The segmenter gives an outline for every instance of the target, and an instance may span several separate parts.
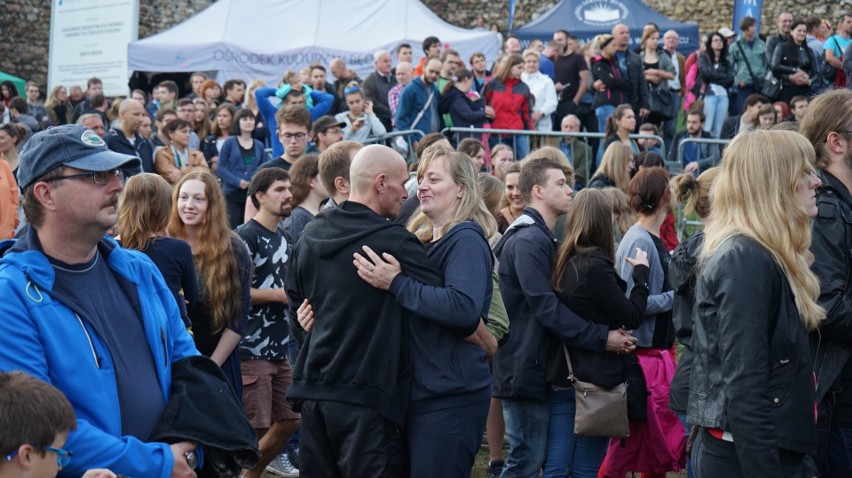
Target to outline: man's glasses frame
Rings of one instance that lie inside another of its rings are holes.
[[[62,468],[66,467],[70,463],[73,453],[70,451],[50,446],[45,446],[39,447],[35,445],[31,445],[44,451],[56,454],[58,466]],[[20,448],[18,448],[5,456],[5,461],[12,461],[19,452]]]
[[[115,169],[114,170],[100,171],[92,171],[76,174],[56,177],[51,179],[51,181],[89,177],[90,177],[93,183],[97,185],[104,185],[108,184],[111,178],[115,177],[122,181],[124,174],[123,170]]]

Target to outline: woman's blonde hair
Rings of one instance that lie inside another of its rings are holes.
[[[425,173],[431,164],[436,161],[441,161],[455,184],[462,186],[462,196],[459,198],[452,216],[447,223],[443,225],[442,235],[446,235],[453,227],[464,221],[471,221],[479,225],[482,229],[486,238],[493,236],[497,229],[496,221],[485,205],[481,188],[472,159],[465,154],[444,148],[437,148],[426,153],[420,161],[417,172],[418,183],[422,180]],[[423,242],[431,242],[433,238],[433,229],[430,219],[421,211],[408,224],[408,229]]]
[[[814,259],[809,249],[811,238],[809,217],[796,192],[797,185],[804,175],[813,172],[812,164],[815,154],[813,147],[804,136],[790,131],[758,130],[737,135],[726,149],[720,171],[710,191],[710,199],[713,206],[710,216],[711,220],[705,228],[704,246],[700,258],[703,263],[728,239],[736,235],[743,235],[756,241],[768,250],[785,275],[790,285],[801,320],[808,329],[815,329],[826,314],[817,303],[819,292],[819,280],[809,268]]]
[[[65,87],[62,85],[57,85],[52,88],[48,97],[45,103],[45,108],[51,108],[57,105],[63,103],[58,100],[57,96],[60,90]],[[66,105],[68,102],[67,97],[66,99]]]
[[[248,84],[245,91],[244,103],[244,107],[250,109],[253,113],[257,107],[256,99],[254,93],[257,88],[262,87],[266,85],[265,81],[260,79],[252,79]]]
[[[601,190],[608,195],[613,207],[612,212],[615,216],[615,223],[621,235],[625,234],[636,222],[636,212],[630,207],[627,194],[623,191],[615,187],[606,187]]]
[[[691,173],[684,173],[675,177],[671,180],[670,184],[674,192],[674,198],[678,204],[683,204],[685,214],[691,214],[694,212],[702,219],[706,219],[709,215],[711,210],[710,197],[710,189],[720,170],[720,167],[713,167],[704,172],[696,178]]]
[[[120,234],[122,246],[128,249],[143,251],[147,249],[155,236],[163,232],[168,224],[172,201],[172,187],[162,176],[152,173],[140,173],[129,178],[121,194],[119,201],[118,230]]]
[[[179,215],[177,206],[182,186],[190,180],[198,180],[204,184],[208,205],[193,244],[192,253],[195,267],[201,282],[199,289],[201,298],[211,311],[213,331],[219,332],[232,323],[239,313],[241,304],[241,287],[237,263],[231,240],[236,234],[230,230],[226,212],[225,200],[217,178],[208,170],[194,169],[183,176],[174,187],[171,212],[167,229],[170,236],[182,239],[187,239],[186,227]]]
[[[631,178],[628,172],[628,166],[631,160],[633,152],[631,148],[619,141],[610,144],[605,151],[602,157],[601,164],[595,172],[593,176],[600,174],[604,174],[614,181],[615,185],[624,192],[626,190]]]

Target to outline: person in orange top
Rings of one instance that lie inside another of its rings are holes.
[[[18,212],[19,198],[19,190],[17,182],[8,163],[0,156],[0,240],[13,238],[19,222]]]
[[[423,49],[425,57],[421,58],[418,63],[413,72],[413,76],[422,76],[425,65],[428,60],[432,58],[437,58],[441,55],[442,46],[440,40],[434,36],[430,36],[423,40]]]

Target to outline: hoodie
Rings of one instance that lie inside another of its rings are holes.
[[[451,119],[451,124],[455,127],[466,127],[481,128],[486,120],[483,102],[481,100],[476,102],[472,101],[460,90],[456,88],[451,88],[448,92],[440,98],[439,107],[440,114],[449,114]]]
[[[695,300],[695,288],[697,280],[697,260],[703,245],[704,233],[699,231],[684,241],[673,251],[669,266],[669,277],[674,293],[672,312],[677,339],[683,346],[681,358],[671,384],[670,399],[670,408],[677,413],[682,414],[686,413],[693,358],[691,343],[692,331],[692,311]]]
[[[293,368],[293,383],[286,396],[298,408],[302,400],[337,401],[371,408],[398,426],[403,426],[411,385],[411,357],[409,343],[409,328],[414,314],[402,307],[392,294],[373,287],[359,277],[352,263],[353,252],[362,252],[362,246],[367,245],[378,254],[389,253],[399,260],[406,276],[424,283],[437,286],[442,285],[441,275],[431,266],[422,244],[401,225],[383,218],[363,204],[347,201],[318,215],[306,227],[291,253],[285,287],[290,303],[290,322],[292,334],[300,349]],[[310,301],[317,319],[312,330],[306,334],[296,320],[298,308],[305,298]]]

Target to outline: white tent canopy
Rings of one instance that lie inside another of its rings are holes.
[[[444,22],[417,0],[219,0],[209,7],[181,24],[158,34],[129,44],[129,71],[165,72],[217,71],[219,80],[238,78],[248,81],[257,77],[270,84],[277,84],[287,69],[298,70],[313,63],[328,65],[333,58],[340,57],[364,79],[373,69],[372,58],[375,51],[390,50],[394,56],[396,46],[402,43],[412,44],[416,61],[422,54],[422,40],[429,36],[437,36],[445,46],[458,50],[465,61],[474,52],[483,52],[490,62],[499,53],[499,41],[496,33],[463,29]]]

